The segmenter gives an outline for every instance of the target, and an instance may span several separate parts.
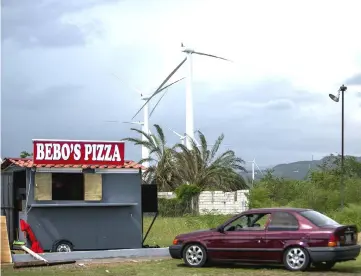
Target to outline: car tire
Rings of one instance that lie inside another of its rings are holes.
[[[202,245],[198,244],[189,244],[184,248],[183,253],[183,259],[185,264],[190,267],[202,267],[206,264],[207,260],[207,253],[205,249]]]
[[[52,252],[72,252],[73,250],[73,246],[71,242],[65,240],[61,240],[54,243],[52,248]]]
[[[290,247],[286,249],[284,253],[283,260],[284,265],[288,270],[293,271],[304,271],[308,269],[310,265],[310,258],[308,253],[306,249],[302,247],[296,246],[292,247]]]
[[[325,270],[330,270],[335,266],[336,262],[322,262],[318,263],[313,263],[313,265],[316,269]]]

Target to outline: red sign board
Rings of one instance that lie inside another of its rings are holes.
[[[34,164],[44,165],[51,164],[87,165],[115,165],[119,166],[124,165],[124,156],[125,149],[124,142],[102,141],[90,141],[60,140],[45,140],[35,139],[33,142],[33,160]]]

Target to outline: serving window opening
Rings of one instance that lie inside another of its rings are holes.
[[[102,175],[95,173],[61,173],[35,172],[35,184],[34,199],[38,201],[102,201]]]
[[[84,200],[84,175],[81,173],[52,173],[52,200]]]

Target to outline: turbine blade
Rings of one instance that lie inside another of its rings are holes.
[[[108,120],[104,122],[111,123],[119,123],[119,121],[115,120]]]
[[[131,89],[141,95],[141,96],[145,94],[143,93],[138,89],[128,84],[124,81],[118,76],[116,74],[112,73],[112,75],[114,75],[119,81],[123,83]]]
[[[165,83],[170,79],[179,68],[183,65],[187,58],[184,58],[182,62],[171,72],[158,88],[148,99],[143,105],[136,113],[133,117],[132,120],[137,115],[152,98],[163,90],[170,86],[167,86],[163,88],[162,88]]]
[[[135,124],[142,125],[142,123],[140,122],[122,122],[124,123],[131,124]]]
[[[173,133],[182,138],[183,136],[178,133],[177,132],[173,130]]]
[[[157,106],[168,91],[169,90],[166,90],[156,104],[151,111],[149,115],[149,119],[150,118],[154,111]],[[160,90],[160,91],[164,91],[163,90],[168,88],[172,85],[184,79],[184,77],[168,85]]]
[[[158,105],[162,99],[166,94],[168,91],[169,90],[166,90],[157,102],[149,114],[149,119],[153,113],[155,109]]]
[[[232,62],[231,60],[221,57],[213,55],[200,52],[192,52],[195,54],[207,56],[220,59]]]
[[[255,164],[256,166],[262,175],[264,175],[262,171],[257,164],[256,162]]]

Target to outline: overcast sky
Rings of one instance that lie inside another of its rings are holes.
[[[118,140],[133,134],[128,125],[120,122],[130,120],[142,104],[138,94],[130,89],[128,84],[148,93],[152,93],[184,57],[180,47],[181,42],[199,51],[230,58],[234,63],[194,55],[194,102],[195,128],[205,133],[211,144],[221,132],[225,134],[224,143],[247,161],[255,158],[258,165],[269,165],[322,157],[331,153],[339,153],[341,145],[341,104],[331,101],[327,94],[336,93],[342,82],[349,86],[345,99],[345,154],[361,155],[361,88],[361,70],[360,1],[277,1],[149,0],[2,0],[1,141],[1,157],[16,156],[23,150],[32,151],[32,138]],[[185,133],[185,82],[183,81],[170,88],[151,118],[150,124],[157,123],[165,129],[169,145],[180,140],[168,128]],[[140,148],[126,144],[126,159],[140,160]],[[173,76],[173,81],[186,75],[186,65]],[[135,120],[143,120],[141,112]],[[119,81],[113,74],[125,81]]]

